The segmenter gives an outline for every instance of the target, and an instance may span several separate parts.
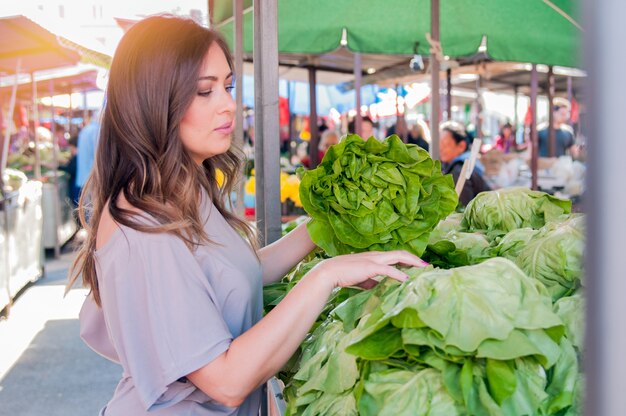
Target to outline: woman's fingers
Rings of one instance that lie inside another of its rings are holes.
[[[406,281],[408,279],[408,275],[392,266],[386,265],[382,265],[378,274],[385,275],[402,282]]]
[[[387,264],[401,264],[409,266],[419,267],[423,267],[428,266],[428,263],[424,261],[417,256],[406,251],[402,250],[394,250],[396,251],[382,252],[375,252],[374,261],[378,261]]]
[[[358,286],[364,289],[370,289],[374,287],[378,284],[378,281],[377,281],[373,279],[367,279],[366,281],[362,282],[357,285]]]

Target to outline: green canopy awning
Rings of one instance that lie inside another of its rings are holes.
[[[579,66],[580,41],[583,30],[578,21],[578,2],[566,0],[447,0],[440,3],[441,44],[444,55],[457,58],[475,55],[485,36],[488,57],[495,60],[523,62],[571,67]],[[426,35],[430,30],[430,0],[278,0],[278,19],[279,25],[278,44],[280,53],[318,54],[330,52],[338,48],[345,28],[348,50],[355,52],[379,54],[410,55],[414,53],[415,44],[419,42],[418,53],[427,54],[431,51]],[[213,22],[232,45],[233,30],[232,1],[220,1],[215,4]],[[252,0],[244,0],[244,51],[251,52],[253,43]]]

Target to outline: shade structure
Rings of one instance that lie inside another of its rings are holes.
[[[98,72],[97,70],[86,70],[75,74],[57,77],[49,77],[45,79],[36,79],[36,89],[42,93],[38,95],[59,95],[80,92],[94,91],[99,89],[96,83]],[[17,98],[20,100],[28,100],[32,99],[32,83],[30,82],[17,84]],[[3,101],[8,99],[12,91],[13,86],[0,87],[0,97]]]
[[[0,17],[0,40],[0,72],[7,73],[14,73],[17,66],[18,59],[21,59],[20,72],[25,73],[30,73],[41,70],[74,65],[80,61],[80,55],[76,52],[61,45],[56,36],[24,16]]]
[[[569,0],[445,0],[440,4],[440,35],[443,54],[454,58],[475,55],[485,37],[488,57],[494,60],[523,62],[574,67],[579,64],[579,48],[582,28],[578,22],[577,2]],[[280,53],[323,54],[339,48],[344,30],[347,49],[353,52],[396,55],[412,55],[416,49],[420,54],[428,54],[431,49],[426,35],[431,31],[430,20],[430,0],[390,0],[384,2],[377,0],[278,0],[278,44]],[[228,40],[232,41],[232,1],[215,2],[213,21]],[[252,0],[244,1],[244,51],[252,51]]]

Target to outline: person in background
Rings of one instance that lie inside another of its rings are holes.
[[[90,114],[90,120],[82,129],[78,135],[77,150],[77,168],[75,185],[79,189],[79,193],[82,193],[82,189],[85,185],[93,167],[97,143],[100,132],[99,113],[93,110]]]
[[[73,208],[77,208],[80,194],[80,189],[76,185],[77,163],[77,136],[72,136],[68,141],[68,147],[70,151],[70,158],[66,164],[59,167],[60,170],[66,172],[68,175],[68,197],[71,203]]]
[[[573,129],[567,124],[569,120],[571,106],[568,100],[564,98],[558,97],[553,99],[553,126],[555,131],[556,153],[554,156],[558,157],[566,155],[572,150],[575,143],[574,140]],[[539,157],[550,157],[549,151],[548,134],[548,125],[538,131],[539,153]]]
[[[340,139],[338,134],[335,130],[327,129],[322,133],[318,147],[318,163],[322,163],[321,162],[324,156],[329,147],[335,144],[339,143]],[[310,157],[308,153],[306,153],[300,158],[300,162],[305,168],[310,168]]]
[[[450,121],[442,124],[440,128],[440,157],[443,174],[452,174],[454,182],[457,183],[461,172],[464,161],[470,157],[469,144],[467,134],[464,127],[459,123]],[[459,203],[465,207],[478,193],[491,190],[483,178],[484,169],[479,161],[477,160],[473,171],[469,179],[467,180],[459,197]]]
[[[362,116],[361,131],[361,137],[365,140],[373,136],[375,137],[374,126],[374,122],[369,116],[365,115]],[[357,119],[354,119],[348,123],[348,132],[351,134],[355,134],[356,130],[355,124]]]
[[[523,150],[527,146],[523,145],[519,145],[516,140],[516,136],[512,125],[508,121],[501,128],[499,133],[496,137],[494,143],[494,148],[495,148],[506,154]]]
[[[429,151],[430,132],[425,122],[421,120],[417,120],[419,121],[412,125],[409,131],[407,138],[407,143],[415,144],[423,148],[424,150]]]
[[[90,290],[80,314],[81,336],[95,351],[122,365],[123,375],[109,403],[99,414],[105,416],[227,416],[259,416],[263,383],[279,371],[298,349],[335,288],[367,284],[376,276],[385,275],[404,281],[409,276],[392,265],[426,266],[418,257],[403,251],[371,252],[344,255],[321,261],[299,281],[276,307],[264,317],[262,285],[277,282],[315,248],[305,222],[274,243],[258,249],[252,225],[232,212],[227,204],[242,162],[239,149],[234,148],[232,134],[237,107],[231,93],[234,86],[233,62],[226,42],[219,33],[187,19],[170,16],[152,16],[134,24],[124,35],[117,48],[110,69],[95,168],[84,189],[79,209],[88,235],[73,267],[68,288],[80,277]],[[219,187],[216,170],[222,171],[223,184]]]
[[[58,148],[61,150],[65,150],[68,146],[68,140],[65,135],[66,133],[65,128],[63,125],[59,124],[55,124],[54,131],[54,135],[56,139],[58,144]]]

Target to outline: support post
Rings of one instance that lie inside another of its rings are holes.
[[[548,93],[548,107],[549,105],[548,113],[549,117],[548,126],[548,141],[549,157],[556,157],[556,137],[554,123],[554,119],[553,102],[555,94],[555,82],[553,70],[553,66],[549,66],[547,75]]]
[[[430,152],[433,159],[440,159],[439,146],[439,132],[440,110],[440,64],[434,51],[431,51],[430,59],[431,75],[431,121],[430,125],[431,133],[431,139]],[[431,0],[431,37],[434,42],[440,41],[440,19],[439,0]]]
[[[255,82],[255,154],[257,226],[262,234],[261,239],[262,245],[266,245],[278,240],[281,236],[280,173],[278,94],[278,44],[277,21],[277,0],[267,0],[262,3],[257,3],[254,8],[254,60]]]
[[[243,139],[244,135],[243,128],[243,36],[243,0],[233,0],[234,33],[234,67],[236,85],[235,92],[236,107],[235,122],[235,143],[238,148],[243,149],[244,143]],[[243,164],[239,175],[240,180],[236,187],[236,197],[235,210],[239,216],[243,216],[245,211],[244,202],[245,189],[244,166]]]
[[[310,169],[315,168],[319,162],[318,158],[319,152],[318,153],[319,141],[319,134],[317,122],[317,111],[316,76],[316,69],[312,66],[308,68],[309,91],[310,103],[310,134],[309,149]]]
[[[531,187],[534,191],[538,189],[537,177],[538,165],[538,145],[537,122],[536,118],[537,116],[537,106],[538,84],[537,64],[533,64],[531,71],[531,94],[530,98],[531,114],[530,136],[531,140]]]
[[[361,135],[362,131],[361,98],[362,72],[361,56],[360,53],[354,53],[354,75],[355,81],[354,88],[355,86],[356,108],[356,116],[354,121],[355,131],[350,133]]]

